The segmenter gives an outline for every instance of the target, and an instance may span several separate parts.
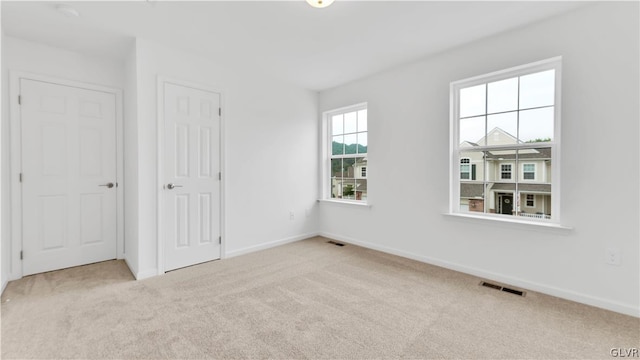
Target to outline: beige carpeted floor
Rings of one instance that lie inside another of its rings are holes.
[[[315,238],[235,258],[203,264],[175,271],[162,276],[135,282],[123,261],[113,261],[26,277],[10,283],[2,296],[1,332],[2,358],[24,358],[194,359],[205,358],[228,359],[391,359],[402,358],[421,359],[444,358],[567,359],[610,358],[610,348],[640,348],[640,319],[627,316],[531,292],[524,297],[481,287],[478,278],[351,245],[340,247],[329,244],[322,238]]]

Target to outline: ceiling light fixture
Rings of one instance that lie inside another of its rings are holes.
[[[56,6],[56,10],[66,16],[73,17],[79,17],[80,13],[74,8],[68,5],[64,4],[60,4]]]
[[[316,8],[325,8],[331,5],[335,0],[306,0],[308,4]]]

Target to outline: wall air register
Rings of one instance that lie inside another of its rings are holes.
[[[520,296],[524,297],[526,294],[526,292],[502,286],[484,281],[481,281],[480,284],[481,286],[486,287],[500,291],[506,292]]]
[[[343,246],[345,246],[345,244],[333,241],[328,241],[327,243],[342,247]]]

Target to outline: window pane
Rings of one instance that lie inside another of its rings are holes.
[[[355,181],[356,185],[355,190],[355,200],[367,200],[367,180],[365,179],[356,179]]]
[[[345,150],[344,154],[356,154],[357,144],[357,138],[356,134],[352,134],[350,135],[346,135],[344,136]]]
[[[357,145],[358,143],[357,152],[361,154],[366,153],[367,153],[367,149],[368,141],[367,143],[368,134],[366,133],[358,133],[357,136]]]
[[[523,217],[530,219],[551,219],[551,186],[548,184],[546,191],[541,193],[536,191],[536,194],[530,194],[527,189],[528,185],[522,185],[519,187],[520,199],[520,206],[517,215]]]
[[[518,157],[520,162],[527,162],[523,166],[523,179],[531,180],[536,180],[536,183],[551,183],[551,148],[547,147],[540,147],[542,148],[528,149],[523,149],[518,151]],[[526,177],[526,173],[531,173],[534,177],[530,179]],[[526,183],[532,183],[530,181]]]
[[[491,188],[487,197],[490,204],[489,212],[506,215],[514,215],[517,210],[516,197],[514,197],[516,184],[514,183],[495,183]]]
[[[356,198],[356,184],[355,179],[348,178],[344,178],[342,181],[342,198],[344,199],[355,200]]]
[[[470,151],[462,151],[459,153],[461,166],[461,170],[466,168],[462,168],[462,166],[468,166],[469,178],[464,180],[479,181],[483,181],[484,177],[484,160],[485,152],[481,151]]]
[[[344,154],[344,140],[342,135],[338,136],[334,136],[332,140],[332,155],[340,155]]]
[[[482,115],[486,114],[486,85],[482,84],[477,86],[466,88],[460,90],[460,117],[468,117],[473,116]]]
[[[513,111],[518,109],[518,78],[513,78],[495,82],[489,83],[487,88],[488,96],[488,113],[492,113],[508,111]]]
[[[343,134],[343,116],[341,113],[340,115],[336,115],[332,117],[332,122],[331,120],[332,126],[332,135],[336,135]]]
[[[352,112],[344,114],[344,133],[346,134],[351,133],[355,133],[357,130],[357,123],[356,112]]]
[[[460,182],[460,210],[466,212],[485,212],[485,190],[487,186],[482,182]]]
[[[346,158],[344,159],[343,160],[343,177],[348,178],[355,178],[355,170],[356,158]]]
[[[487,166],[488,171],[487,176],[487,182],[502,181],[513,182],[515,179],[513,173],[516,157],[516,150],[512,149],[507,149],[505,150],[494,150],[486,152]]]
[[[511,112],[496,115],[489,115],[487,118],[487,126],[488,132],[487,141],[487,145],[517,144],[517,112]]]
[[[554,105],[555,85],[555,70],[549,70],[520,77],[520,109],[524,109],[536,107]]]
[[[481,145],[485,145],[484,139],[485,135],[485,116],[480,116],[482,117],[478,117],[463,119],[460,120],[460,126],[459,143],[468,142],[474,144]]]
[[[551,190],[552,192],[551,177],[552,151],[550,147],[541,147],[536,149],[520,150],[518,157],[528,163],[523,165],[523,169],[531,169],[531,164],[535,173],[535,177],[532,181],[518,182],[518,191],[520,194],[520,206],[518,215],[523,217],[535,219],[551,219]],[[527,205],[527,197],[529,197],[529,205],[531,205],[531,196],[534,196],[533,207]]]
[[[357,116],[357,131],[361,132],[366,131],[367,131],[367,110],[366,109],[358,111]]]
[[[552,141],[554,134],[554,107],[546,108],[522,111],[520,112],[519,129],[519,140],[523,142],[533,142]]]
[[[331,159],[331,177],[342,177],[342,159]]]

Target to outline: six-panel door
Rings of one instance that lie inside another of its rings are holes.
[[[165,271],[183,267],[220,258],[220,182],[219,178],[220,166],[220,94],[169,83],[163,83],[165,133],[163,166],[164,170],[164,207],[163,224],[165,244]]]
[[[116,258],[116,101],[115,94],[32,80],[20,79],[21,115],[23,234],[23,275],[37,273]]]

